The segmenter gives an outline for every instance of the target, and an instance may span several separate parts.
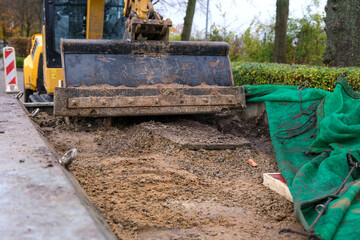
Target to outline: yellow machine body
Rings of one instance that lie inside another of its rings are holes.
[[[56,87],[58,87],[62,86],[63,78],[63,72],[62,68],[46,68],[45,66],[45,78],[44,87],[45,87],[47,92],[53,94],[55,90]]]
[[[31,37],[31,48],[30,53],[24,60],[24,83],[25,95],[29,95],[35,92],[45,92],[49,94],[53,94],[55,90],[55,87],[61,87],[63,84],[63,68],[57,68],[47,67],[46,60],[46,34],[45,23],[42,29],[42,34],[36,34]],[[86,35],[86,39],[103,39],[104,10],[105,0],[87,0],[87,14]],[[25,96],[26,101],[28,96]]]
[[[42,35],[40,34],[36,34],[32,36],[31,41],[31,48],[30,55],[27,56],[24,60],[24,88],[30,90],[35,91],[37,87],[37,82],[39,71],[39,67],[42,67],[43,63],[44,62],[40,62],[41,54],[43,54],[43,50]]]
[[[62,68],[48,68],[44,61],[46,53],[45,46],[45,32],[43,29],[43,34],[37,34],[33,35],[31,41],[32,41],[30,53],[24,60],[24,86],[25,92],[29,91],[34,91],[39,92],[43,91],[52,94],[54,93],[55,87],[61,86],[63,81],[63,73]]]
[[[86,38],[89,39],[102,39],[103,37],[104,8],[105,4],[105,0],[88,0],[87,5],[87,13]]]
[[[141,19],[145,19],[147,18],[148,8],[148,3],[151,3],[151,0],[125,0],[125,5],[123,13],[127,18],[132,10],[133,11],[136,13],[137,17]]]
[[[227,109],[245,107],[245,97],[243,88],[234,86],[229,54],[229,44],[211,42],[168,42],[169,28],[172,24],[170,19],[165,20],[154,10],[150,0],[53,0],[43,2],[44,17],[42,34],[33,35],[31,52],[25,61],[25,101],[36,102],[53,102],[53,114],[59,116],[109,117],[120,116],[130,116],[214,113]]]

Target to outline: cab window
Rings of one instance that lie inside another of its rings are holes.
[[[60,38],[69,39],[85,39],[87,4],[87,0],[55,0],[54,28],[55,42],[55,50],[60,54]],[[122,39],[123,33],[125,29],[124,23],[126,20],[123,16],[124,0],[105,0],[104,17],[103,39]]]
[[[34,57],[36,49],[39,44],[39,42],[38,38],[36,38],[34,44],[31,55],[32,55],[32,60]]]

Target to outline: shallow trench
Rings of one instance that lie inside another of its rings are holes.
[[[304,230],[293,214],[293,204],[262,185],[262,174],[266,172],[278,172],[267,127],[263,125],[260,118],[244,119],[235,114],[225,114],[201,116],[150,118],[115,118],[110,128],[104,128],[103,119],[83,118],[72,118],[68,126],[61,118],[57,118],[41,113],[34,120],[60,155],[72,148],[78,149],[78,156],[70,167],[70,171],[74,174],[88,195],[119,239],[306,239],[298,235],[278,234],[279,230],[285,227]],[[191,150],[164,137],[161,133],[150,130],[144,126],[149,124],[165,126],[162,131],[167,132],[169,125],[181,130],[179,137],[184,136],[191,137],[195,134],[183,125],[195,127],[208,126],[225,134],[247,139],[252,145],[242,145],[235,149],[213,150]],[[249,157],[260,165],[255,168],[246,163]]]

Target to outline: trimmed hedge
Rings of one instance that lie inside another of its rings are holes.
[[[10,47],[14,47],[16,52],[16,56],[19,57],[26,57],[29,53],[28,45],[30,40],[30,38],[16,37],[12,37],[8,39],[8,44]]]
[[[266,63],[233,62],[232,67],[235,85],[260,85],[264,84],[287,85],[302,85],[306,80],[308,88],[317,88],[332,91],[334,88],[334,81],[345,73],[347,73],[346,79],[351,87],[356,91],[360,91],[360,68],[355,67],[343,68],[333,68],[313,66]]]
[[[22,57],[16,57],[16,67],[19,68],[23,68],[24,63],[24,59],[26,58]]]

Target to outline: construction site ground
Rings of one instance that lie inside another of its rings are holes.
[[[298,235],[278,234],[280,229],[288,227],[298,230],[304,230],[293,214],[293,204],[281,196],[262,185],[262,173],[278,172],[269,132],[261,118],[244,119],[233,113],[204,116],[189,116],[126,118],[114,118],[111,127],[105,127],[103,118],[70,118],[70,124],[66,124],[63,118],[50,116],[45,113],[41,113],[32,119],[60,155],[73,148],[77,149],[78,155],[69,169],[76,177],[88,195],[119,239],[307,239]],[[259,166],[254,168],[248,164],[248,159],[253,159]]]

